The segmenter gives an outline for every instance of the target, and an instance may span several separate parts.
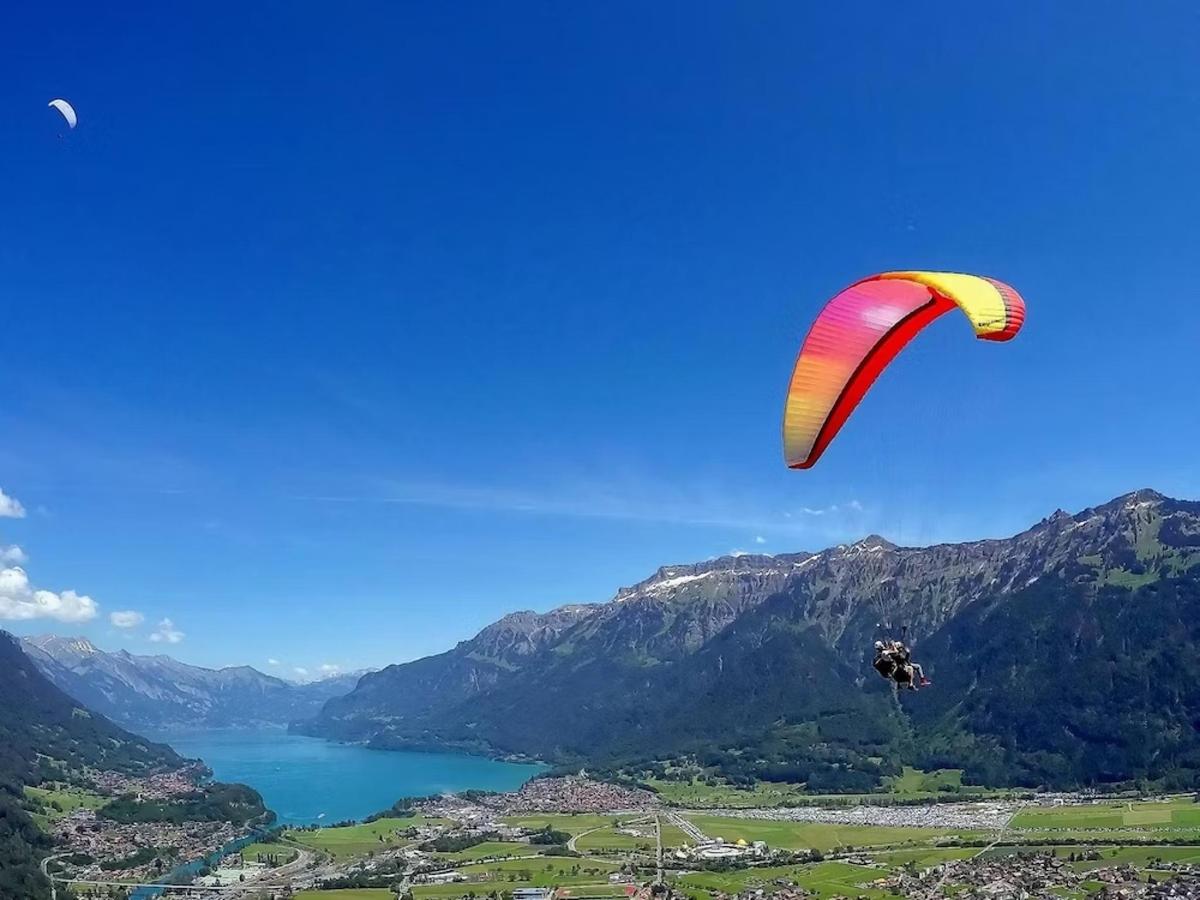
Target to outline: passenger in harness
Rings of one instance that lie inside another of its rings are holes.
[[[872,665],[881,676],[892,680],[899,686],[912,690],[931,685],[920,664],[911,660],[911,652],[901,640],[875,641],[875,655]]]

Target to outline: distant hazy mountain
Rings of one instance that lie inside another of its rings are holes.
[[[721,766],[727,774],[795,779],[834,789],[869,786],[901,761],[965,767],[970,775],[991,781],[1056,784],[1150,778],[1191,786],[1200,782],[1200,607],[1200,505],[1141,490],[1071,516],[1062,510],[1012,538],[915,548],[900,548],[876,536],[816,553],[728,557],[666,568],[603,604],[508,616],[451,651],[365,676],[353,692],[328,702],[305,732],[387,746],[444,746],[615,765],[687,754]],[[868,666],[879,622],[906,626],[935,688],[897,699]]]
[[[41,636],[21,641],[27,654],[54,684],[86,706],[134,729],[177,726],[228,727],[279,725],[314,715],[325,701],[353,690],[361,673],[337,676],[306,684],[295,684],[245,666],[211,669],[185,664],[164,655],[138,656],[125,651],[103,652],[84,638]]]

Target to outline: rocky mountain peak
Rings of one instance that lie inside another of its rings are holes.
[[[872,553],[898,550],[897,545],[877,534],[872,534],[851,544],[848,549],[858,552],[865,552]]]
[[[81,636],[64,637],[48,634],[24,639],[23,643],[30,645],[52,656],[64,656],[78,658],[93,656],[101,652],[87,639]]]

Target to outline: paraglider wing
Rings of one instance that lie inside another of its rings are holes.
[[[63,99],[54,99],[49,102],[47,106],[57,109],[62,115],[71,129],[76,127],[78,120],[75,110],[70,103]]]
[[[786,463],[790,468],[809,468],[815,463],[881,372],[913,337],[934,320],[957,305],[968,317],[979,339],[1007,341],[1016,335],[1025,318],[1024,302],[1016,291],[999,281],[972,275],[913,271],[882,273],[860,281],[835,296],[816,318],[804,342],[793,371],[784,411],[783,438]]]

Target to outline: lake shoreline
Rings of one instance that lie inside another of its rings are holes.
[[[267,807],[276,813],[278,825],[319,825],[336,821],[359,820],[387,809],[402,797],[425,796],[470,790],[510,791],[549,768],[543,764],[501,760],[459,752],[407,749],[386,750],[292,733],[282,729],[190,729],[156,731],[145,736],[168,743],[184,756],[201,759],[219,781],[246,784],[260,792]]]

